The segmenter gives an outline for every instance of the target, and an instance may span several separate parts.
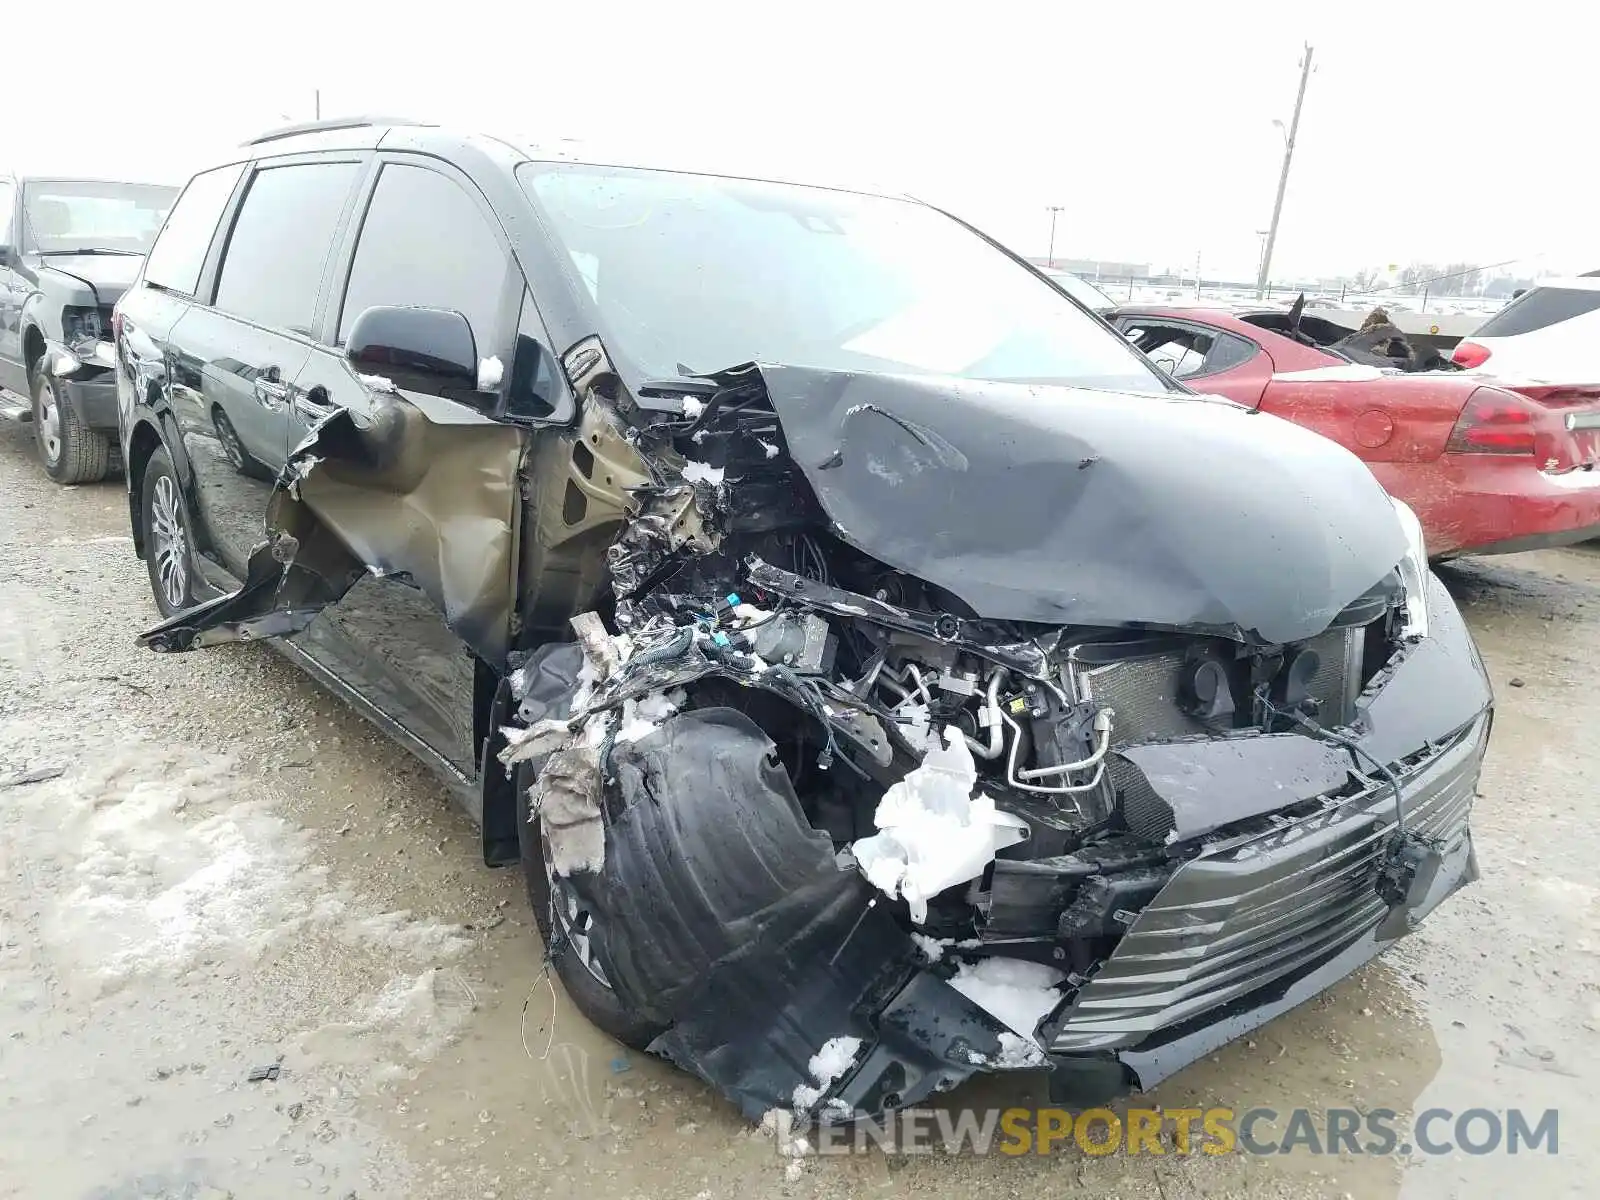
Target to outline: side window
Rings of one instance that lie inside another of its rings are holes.
[[[243,170],[243,164],[236,164],[197,174],[189,183],[172,209],[147,259],[144,276],[147,283],[189,295],[194,294],[217,224]]]
[[[514,417],[543,420],[570,415],[570,406],[552,354],[547,344],[548,338],[539,320],[531,292],[525,291],[512,365],[512,375],[507,401],[507,412]]]
[[[0,246],[11,247],[15,244],[11,236],[12,230],[14,199],[14,186],[10,181],[0,180]]]
[[[1195,330],[1177,326],[1145,323],[1127,328],[1127,334],[1137,347],[1174,378],[1184,378],[1199,373],[1203,368],[1206,353],[1211,349],[1212,338]]]
[[[259,169],[252,179],[231,232],[222,262],[215,299],[216,307],[258,323],[310,335],[320,285],[332,250],[339,219],[360,167],[355,163],[305,163]]]
[[[1243,364],[1255,353],[1255,346],[1244,339],[1218,331],[1206,331],[1194,327],[1140,322],[1122,325],[1124,334],[1150,358],[1175,378],[1183,379],[1212,374]]]
[[[480,355],[493,354],[499,308],[505,287],[510,258],[478,206],[456,181],[430,169],[389,163],[382,170],[361,229],[340,316],[338,342],[343,345],[357,317],[368,308],[376,305],[423,306],[452,309],[465,315],[472,327]]]

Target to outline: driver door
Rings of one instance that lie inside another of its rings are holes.
[[[307,503],[370,570],[291,641],[405,733],[422,743],[464,779],[476,776],[479,749],[473,719],[479,655],[498,658],[509,642],[518,505],[517,476],[525,435],[521,429],[493,422],[477,407],[436,396],[394,390],[388,381],[360,375],[342,353],[353,323],[369,307],[384,305],[446,308],[467,316],[481,361],[511,362],[523,285],[498,222],[470,181],[437,164],[380,155],[380,167],[352,228],[358,230],[317,345],[289,388],[289,445],[297,446],[339,409],[349,410],[359,425],[389,429],[397,445],[394,464],[382,472],[346,476],[343,463],[326,462],[315,494],[306,486]]]

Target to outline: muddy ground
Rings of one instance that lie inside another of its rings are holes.
[[[1595,787],[1600,767],[1600,554],[1587,547],[1470,563],[1447,571],[1493,673],[1500,710],[1474,822],[1484,876],[1398,949],[1310,1004],[1180,1074],[1144,1101],[1175,1107],[1561,1109],[1559,1154],[1475,1157],[1089,1157],[1073,1148],[1047,1157],[863,1155],[791,1162],[704,1085],[598,1035],[540,969],[541,948],[516,873],[483,868],[474,829],[416,763],[263,645],[162,658],[136,647],[132,636],[155,616],[142,563],[132,556],[122,483],[61,490],[41,475],[25,427],[0,425],[0,1197],[625,1197],[672,1198],[972,1196],[1421,1196],[1582,1195],[1600,1154],[1594,1147],[1600,984]],[[1042,1079],[978,1080],[948,1097],[949,1106],[1002,1107],[1044,1103]],[[250,1070],[269,1065],[277,1078],[248,1083]]]

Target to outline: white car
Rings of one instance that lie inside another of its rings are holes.
[[[1515,376],[1575,383],[1600,383],[1600,275],[1591,274],[1577,277],[1544,281],[1529,289],[1492,316],[1453,349],[1452,360],[1466,369],[1482,368],[1500,376]]]

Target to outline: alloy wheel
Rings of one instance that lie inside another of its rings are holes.
[[[557,874],[551,863],[548,846],[544,845],[543,857],[550,898],[552,941],[556,945],[564,941],[589,973],[600,983],[609,989],[611,985],[595,955],[590,935],[593,924],[593,918],[568,880]]]
[[[39,386],[36,404],[37,437],[41,452],[46,462],[52,466],[59,461],[62,452],[61,419],[59,403],[53,382],[46,377]]]
[[[151,503],[151,532],[160,588],[167,605],[175,610],[184,607],[188,589],[188,548],[177,485],[170,475],[163,474],[156,480]]]

